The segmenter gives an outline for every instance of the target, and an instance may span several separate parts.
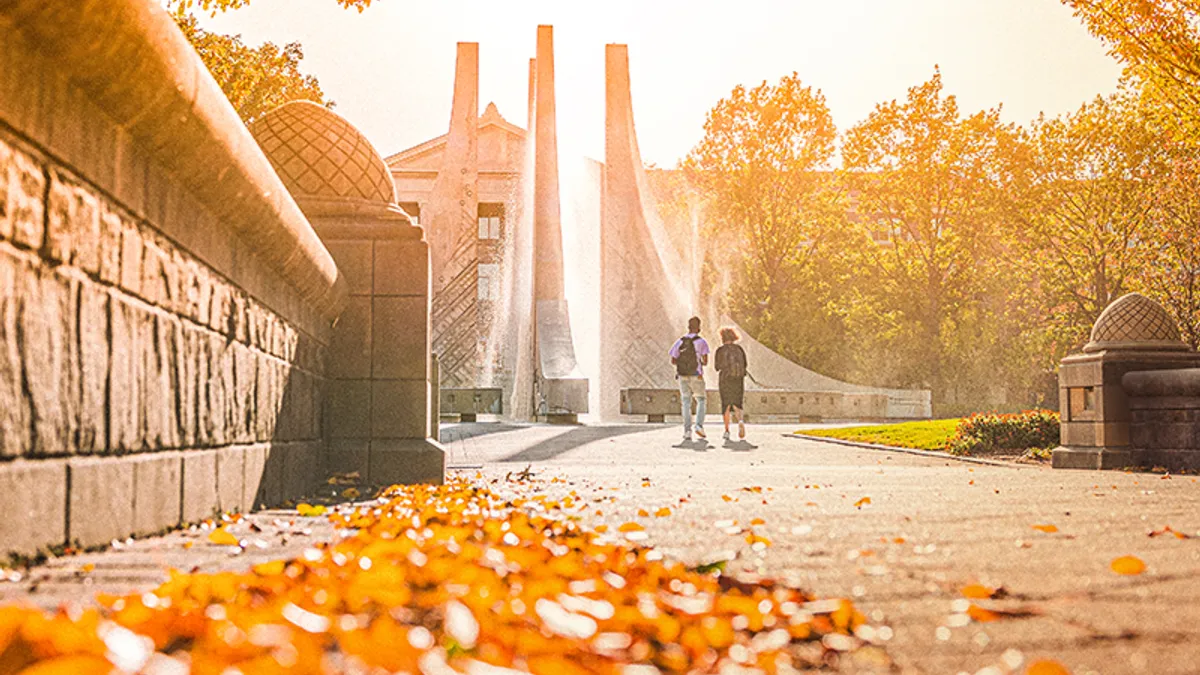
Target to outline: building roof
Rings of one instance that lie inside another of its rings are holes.
[[[403,168],[403,165],[436,153],[446,144],[448,134],[444,134],[386,157],[385,161],[388,167],[395,169]],[[500,113],[494,103],[489,102],[486,107],[484,113],[479,117],[478,128],[481,133],[490,128],[496,128],[518,137],[524,139],[526,130],[507,121]]]

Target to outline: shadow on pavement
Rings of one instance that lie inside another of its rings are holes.
[[[753,450],[759,447],[743,439],[741,440],[728,440],[724,441],[722,447],[737,452],[744,452]]]
[[[618,436],[648,431],[649,427],[628,425],[626,426],[616,426],[592,427],[586,426],[576,427],[565,433],[539,442],[511,455],[496,460],[501,463],[512,462],[525,462],[544,461],[550,459],[586,444]]]
[[[691,449],[698,452],[706,450],[713,447],[706,439],[697,439],[689,441],[684,441],[672,446],[673,448],[686,449]]]
[[[515,424],[500,422],[481,422],[477,423],[458,423],[443,425],[440,429],[440,435],[443,443],[447,443],[481,436],[526,428],[526,425]]]

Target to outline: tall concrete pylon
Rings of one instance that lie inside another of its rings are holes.
[[[537,369],[535,405],[539,416],[563,419],[587,411],[588,383],[579,370],[574,349],[563,277],[563,255],[558,164],[554,69],[553,26],[542,25],[537,28],[536,79],[534,83],[535,99],[533,103],[534,132],[534,263],[533,276],[535,344]]]
[[[477,240],[478,198],[478,113],[479,54],[478,43],[459,42],[457,46],[456,68],[450,125],[443,157],[443,167],[457,167],[457,171],[439,171],[430,199],[431,221],[426,229],[430,236],[434,301],[432,310],[433,348],[439,358],[443,386],[474,386],[479,376],[481,357],[477,334],[477,305],[478,263]]]
[[[619,414],[620,390],[624,388],[651,388],[671,386],[675,375],[665,352],[683,330],[689,308],[687,299],[676,297],[665,266],[650,234],[643,203],[639,176],[643,169],[634,125],[627,45],[610,43],[606,48],[606,79],[605,154],[601,235],[601,312],[605,327],[600,336],[600,416],[609,420]]]

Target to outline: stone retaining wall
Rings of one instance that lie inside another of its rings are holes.
[[[202,519],[219,510],[240,511],[301,494],[319,478],[325,455],[321,421],[327,345],[347,291],[331,258],[183,37],[154,1],[114,0],[98,5],[68,0],[0,2],[0,514],[0,551],[28,552],[58,543],[93,545]]]

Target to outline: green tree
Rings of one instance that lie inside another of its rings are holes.
[[[1080,346],[1095,319],[1111,301],[1128,291],[1143,265],[1142,249],[1150,233],[1147,228],[1159,146],[1134,96],[1123,93],[1094,99],[1071,114],[1056,119],[1037,119],[1031,131],[1031,182],[1020,200],[1022,232],[1015,233],[1023,255],[1036,272],[1037,292],[1048,301],[1050,321],[1061,331],[1065,348]]]
[[[293,100],[308,100],[331,107],[333,103],[327,100],[315,76],[302,73],[299,67],[304,55],[302,46],[297,42],[288,43],[281,48],[270,41],[254,48],[244,44],[239,35],[225,35],[207,31],[199,26],[196,17],[183,11],[181,6],[173,13],[177,24],[196,50],[207,67],[244,122],[250,123],[271,109]]]
[[[729,299],[734,315],[770,342],[769,318],[800,296],[812,296],[811,275],[834,240],[841,207],[837,186],[830,173],[837,132],[822,92],[804,85],[795,73],[772,85],[765,82],[754,88],[739,86],[715,105],[706,118],[704,137],[681,164],[689,180],[703,194],[707,241],[720,242],[727,255],[716,259],[717,267],[736,270]]]
[[[856,329],[884,340],[873,356],[899,364],[896,384],[932,387],[936,403],[987,398],[988,377],[969,382],[971,372],[981,361],[979,350],[998,342],[996,316],[1003,313],[1005,292],[997,266],[1004,243],[999,235],[1006,176],[1004,156],[1014,131],[999,121],[999,109],[985,110],[964,118],[953,95],[944,95],[940,72],[936,70],[929,81],[909,89],[906,99],[879,104],[866,120],[847,131],[843,146],[844,178],[851,191],[856,226],[864,244],[857,249],[860,295],[852,321]]]

